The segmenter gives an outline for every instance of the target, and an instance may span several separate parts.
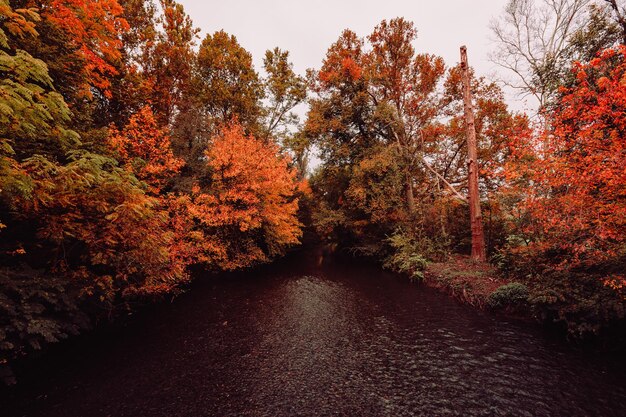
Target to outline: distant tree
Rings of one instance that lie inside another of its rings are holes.
[[[263,81],[268,103],[264,110],[265,116],[265,128],[268,136],[278,139],[285,139],[290,136],[289,128],[295,127],[299,121],[298,115],[293,112],[294,108],[305,101],[307,96],[307,89],[306,80],[294,72],[293,66],[289,61],[289,52],[276,48],[266,51],[264,59],[264,68],[267,75]]]

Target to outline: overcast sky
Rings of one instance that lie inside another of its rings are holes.
[[[507,0],[288,0],[225,0],[219,1],[179,0],[202,32],[201,36],[222,29],[236,36],[241,45],[252,53],[257,70],[261,70],[264,52],[277,46],[290,52],[291,59],[297,72],[303,74],[307,68],[319,68],[327,50],[345,28],[350,28],[362,37],[368,35],[381,20],[401,16],[414,22],[418,30],[418,38],[415,45],[418,52],[433,53],[443,57],[448,65],[453,65],[459,61],[459,46],[467,44],[470,63],[476,69],[478,74],[493,78],[499,71],[488,59],[488,53],[496,47],[490,40],[489,21],[501,13]],[[520,109],[524,106],[508,94],[509,103],[513,108]]]

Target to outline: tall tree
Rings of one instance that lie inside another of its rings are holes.
[[[348,147],[358,151],[359,141],[365,149],[375,142],[397,145],[405,175],[405,203],[409,212],[415,211],[414,178],[423,169],[423,131],[436,119],[440,106],[437,89],[446,70],[442,58],[425,54],[416,54],[412,44],[416,37],[416,31],[412,23],[400,18],[389,22],[383,21],[368,38],[371,45],[371,51],[363,53],[363,41],[357,38],[352,32],[346,31],[335,45],[330,49],[318,78],[317,92],[327,96],[321,101],[313,101],[308,128],[311,133],[323,138],[322,149],[334,153]],[[333,113],[324,106],[337,106],[339,100],[345,100],[346,106],[353,114],[346,111]],[[339,124],[347,127],[354,126],[352,132],[337,130]],[[335,136],[340,142],[335,145],[327,140]],[[328,130],[317,133],[320,128]]]
[[[264,96],[263,86],[258,74],[254,69],[251,54],[240,45],[235,36],[230,35],[223,31],[219,31],[205,37],[200,46],[198,54],[196,73],[196,84],[200,106],[213,124],[217,125],[230,122],[233,118],[237,118],[244,127],[253,132],[258,132],[261,114],[261,105],[260,101]]]
[[[162,15],[156,20],[159,27],[153,47],[149,43],[147,51],[143,55],[142,64],[145,75],[149,78],[152,94],[150,98],[155,112],[161,124],[171,126],[186,103],[190,89],[195,54],[193,50],[199,29],[194,28],[191,18],[186,14],[182,5],[173,0],[159,0],[162,11]]]
[[[559,103],[559,109],[554,116],[553,128],[538,135],[517,137],[513,143],[514,152],[508,166],[509,177],[521,186],[522,205],[532,220],[520,230],[530,243],[517,248],[518,254],[533,254],[530,258],[536,265],[593,268],[603,264],[621,265],[626,234],[626,155],[624,139],[626,132],[626,96],[624,86],[626,47],[621,46],[619,50],[607,50],[588,64],[574,66],[576,84],[565,91]]]
[[[585,11],[592,0],[509,0],[501,18],[492,22],[491,28],[499,49],[490,57],[494,62],[513,73],[515,79],[505,81],[508,85],[524,94],[533,96],[537,101],[541,110],[553,100],[558,91],[562,67],[570,65],[566,60],[568,43],[571,36],[583,27]]]
[[[439,111],[437,88],[445,72],[444,60],[433,55],[416,54],[412,44],[417,35],[413,24],[399,17],[388,22],[382,21],[368,38],[373,48],[368,58],[372,77],[372,87],[370,94],[379,114],[385,119],[386,130],[400,150],[406,170],[406,199],[409,212],[415,212],[414,177],[418,169],[422,169],[423,160],[423,129],[433,122]]]
[[[290,134],[289,129],[295,127],[299,121],[298,115],[293,112],[294,108],[305,101],[307,96],[307,89],[306,80],[294,72],[293,66],[289,61],[289,52],[276,48],[266,51],[264,59],[264,69],[267,75],[263,81],[268,103],[264,111],[265,115],[265,129],[268,135],[278,139],[286,139]]]

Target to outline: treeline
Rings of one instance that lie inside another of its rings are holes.
[[[474,75],[471,82],[474,99],[483,215],[489,258],[513,284],[501,289],[497,297],[511,298],[511,308],[527,310],[542,319],[562,324],[574,336],[585,336],[623,322],[626,302],[626,84],[625,9],[610,2],[512,0],[494,30],[501,41],[496,59],[520,77],[522,90],[539,98],[539,114],[515,114],[507,109],[501,89],[493,82]],[[321,236],[341,243],[353,252],[381,259],[388,267],[419,276],[429,261],[445,261],[453,253],[470,253],[471,241],[467,195],[467,153],[460,66],[449,66],[438,56],[417,52],[413,46],[418,32],[410,21],[400,18],[382,22],[365,38],[347,29],[329,49],[320,70],[312,77],[310,110],[301,134],[320,149],[323,164],[311,178],[314,223]]]
[[[115,314],[142,300],[174,293],[189,279],[189,266],[196,265],[212,271],[235,270],[271,260],[299,242],[302,228],[297,216],[299,198],[307,189],[302,174],[303,160],[293,159],[291,129],[299,121],[291,110],[306,99],[306,82],[293,72],[288,53],[276,48],[265,53],[263,78],[254,69],[251,56],[232,36],[220,30],[202,39],[181,5],[172,0],[0,0],[0,303],[0,368],[14,357],[90,327],[95,320]]]

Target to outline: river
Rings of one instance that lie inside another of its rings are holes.
[[[325,258],[312,252],[293,255],[271,266],[251,272],[215,278],[200,276],[192,289],[172,302],[144,310],[120,326],[77,339],[55,350],[20,370],[22,383],[4,393],[0,416],[139,416],[551,416],[626,416],[626,368],[623,355],[602,355],[575,348],[534,325],[494,317],[461,305],[440,293],[408,281],[405,277],[385,272],[365,262],[336,257]]]

